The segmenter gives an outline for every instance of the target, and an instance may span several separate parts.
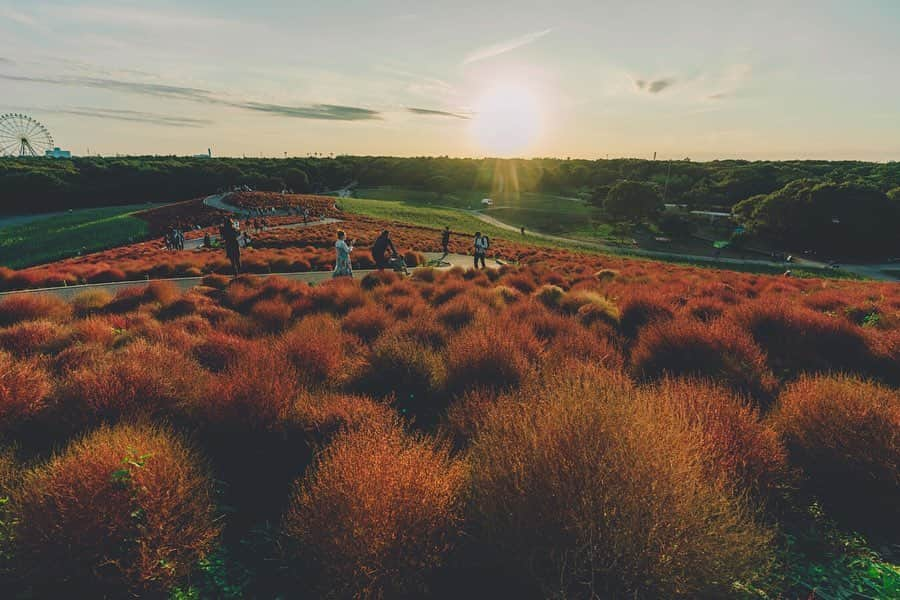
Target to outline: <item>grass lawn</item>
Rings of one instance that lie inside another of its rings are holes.
[[[120,245],[145,238],[148,234],[147,222],[131,215],[136,211],[147,207],[147,205],[123,206],[83,209],[3,229],[0,233],[0,266],[18,269]]]
[[[464,232],[472,235],[477,231],[481,231],[492,238],[522,241],[515,233],[483,222],[471,215],[452,208],[440,208],[412,205],[403,201],[354,198],[346,198],[339,200],[342,207],[349,212],[386,220],[392,220],[439,229],[448,224],[454,232]],[[650,258],[632,254],[624,250],[614,254],[630,256],[638,260],[650,260],[745,272],[781,275],[784,271],[784,267],[777,265],[740,264],[720,263],[713,260],[657,257]],[[806,268],[791,270],[795,277],[815,277],[847,279],[863,279],[851,273],[832,270]],[[528,237],[527,243],[537,246],[559,248],[603,255],[605,252],[577,245],[534,237]]]

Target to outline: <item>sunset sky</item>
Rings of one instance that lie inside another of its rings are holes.
[[[477,156],[493,155],[598,157],[727,158],[900,160],[900,2],[893,0],[813,0],[555,1],[278,1],[104,2],[0,0],[0,112],[22,111],[44,122],[59,145],[76,153],[195,154],[212,147],[213,155],[298,156],[314,153]]]

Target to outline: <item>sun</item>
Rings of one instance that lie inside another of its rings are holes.
[[[507,157],[518,155],[527,150],[535,140],[540,130],[541,122],[540,106],[537,97],[533,91],[525,85],[510,83],[496,85],[486,90],[477,100],[474,105],[474,114],[471,124],[471,131],[479,146],[485,151],[494,155]]]

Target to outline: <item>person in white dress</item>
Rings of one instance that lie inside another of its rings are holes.
[[[337,233],[338,238],[335,244],[336,252],[336,256],[335,267],[333,273],[333,277],[353,277],[350,255],[353,249],[353,244],[352,240],[349,244],[345,241],[346,235],[342,230]]]

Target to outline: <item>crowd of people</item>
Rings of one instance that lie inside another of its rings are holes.
[[[269,227],[269,222],[260,216],[276,209],[268,208],[252,209],[254,217],[245,220],[243,230],[239,219],[225,216],[219,230],[219,239],[231,266],[234,277],[241,273],[241,250],[251,245],[252,241],[249,230],[259,233]],[[406,272],[406,264],[392,241],[388,230],[383,230],[373,243],[371,249],[371,255],[377,269],[382,270],[388,268]],[[356,244],[356,239],[348,239],[345,231],[339,229],[335,246],[335,265],[332,273],[333,277],[353,277],[351,255]],[[475,233],[472,249],[475,269],[486,268],[486,258],[491,244],[488,236],[479,231]],[[166,250],[184,250],[184,231],[179,227],[173,227],[163,236]],[[440,242],[443,254],[439,260],[442,264],[450,253],[451,229],[446,225],[441,232]],[[311,215],[308,207],[295,207],[296,215],[303,217],[304,224],[308,223]],[[208,231],[203,238],[203,247],[212,248],[216,242]]]

